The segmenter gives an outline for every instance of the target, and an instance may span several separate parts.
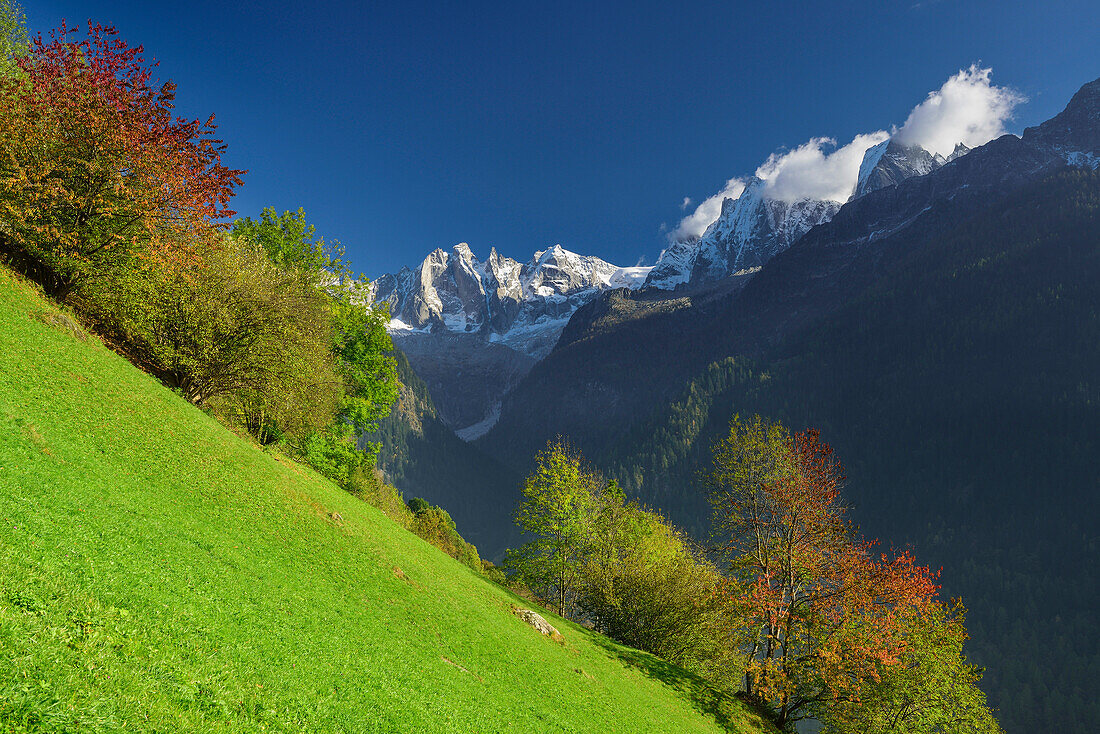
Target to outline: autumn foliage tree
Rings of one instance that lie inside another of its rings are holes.
[[[912,655],[917,621],[930,618],[938,589],[934,573],[916,564],[910,553],[876,554],[873,543],[862,541],[847,518],[840,492],[845,476],[832,450],[813,429],[791,435],[781,426],[756,417],[747,421],[733,420],[729,436],[715,447],[714,467],[709,476],[716,521],[731,567],[742,623],[739,633],[745,657],[743,686],[747,694],[769,708],[782,729],[808,717],[831,723],[831,731],[860,731],[843,725],[869,701],[886,690],[881,684]]]
[[[0,248],[53,296],[63,299],[77,284],[118,267],[142,261],[171,266],[195,258],[187,244],[209,232],[213,220],[232,215],[227,205],[243,172],[225,167],[220,160],[226,147],[215,137],[213,116],[204,122],[173,116],[174,83],[155,84],[141,46],[130,47],[112,27],[89,23],[85,38],[76,40],[77,29],[63,25],[46,40],[34,38],[28,53],[15,59],[16,72],[0,79]]]

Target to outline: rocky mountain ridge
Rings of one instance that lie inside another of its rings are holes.
[[[698,240],[673,243],[663,251],[656,265],[646,279],[646,286],[669,290],[690,286],[695,287],[714,282],[735,274],[758,269],[773,256],[786,249],[812,227],[832,217],[841,205],[836,202],[806,199],[790,203],[768,196],[765,181],[754,177],[737,199],[727,198],[723,201],[720,217],[712,223]]]
[[[371,300],[389,305],[391,319],[388,329],[396,346],[404,352],[418,375],[426,382],[438,407],[440,420],[465,440],[475,439],[491,428],[499,411],[500,399],[529,371],[533,364],[550,352],[573,313],[607,289],[640,287],[650,268],[623,268],[596,257],[578,255],[557,245],[538,252],[525,264],[491,250],[488,258],[480,262],[466,243],[459,243],[448,252],[437,248],[414,270],[408,268],[376,278],[368,287]]]
[[[370,284],[371,299],[390,305],[390,332],[405,337],[420,334],[472,334],[487,342],[500,344],[537,359],[549,352],[572,313],[602,290],[622,287],[633,288],[642,285],[649,268],[621,268],[594,256],[581,256],[558,245],[536,252],[529,262],[523,264],[492,249],[486,261],[479,261],[467,243],[459,243],[449,252],[439,248],[429,254],[415,271],[405,267],[396,274],[383,275]]]
[[[727,198],[723,201],[720,215],[698,239],[672,242],[662,253],[644,285],[667,290],[699,288],[731,276],[754,272],[772,258],[790,247],[813,227],[831,220],[841,208],[843,202],[809,198],[789,202],[771,195],[766,181],[753,176],[738,198]],[[877,190],[898,184],[911,177],[926,175],[969,152],[968,148],[960,143],[947,159],[929,152],[918,145],[905,145],[893,137],[867,149],[864,155],[851,201]]]

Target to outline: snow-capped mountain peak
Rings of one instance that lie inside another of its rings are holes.
[[[952,153],[945,159],[945,163],[949,163],[970,152],[971,148],[960,142],[956,144]]]
[[[878,189],[897,184],[904,180],[913,176],[925,175],[945,164],[948,160],[938,155],[933,155],[919,145],[906,145],[899,141],[894,136],[866,150],[861,164],[855,190],[851,198],[854,199]],[[965,146],[956,146],[952,160],[968,151]]]
[[[656,265],[648,275],[646,285],[664,289],[671,289],[713,282],[737,273],[762,267],[768,260],[789,247],[811,228],[831,219],[842,206],[836,201],[808,198],[790,202],[771,197],[767,181],[754,176],[746,184],[739,197],[723,199],[720,215],[697,239],[672,242],[661,254]],[[861,163],[852,200],[877,189],[893,185],[913,176],[925,175],[970,151],[961,143],[948,158],[932,154],[918,145],[905,145],[893,137],[866,149]]]
[[[813,199],[803,199],[792,203],[773,198],[768,193],[766,182],[754,176],[737,199],[727,198],[723,201],[720,214],[697,241],[674,242],[662,252],[657,264],[647,278],[646,285],[664,289],[673,289],[686,284],[696,285],[716,281],[742,271],[759,268],[772,257],[787,248],[813,226],[829,219],[840,207],[840,203]]]

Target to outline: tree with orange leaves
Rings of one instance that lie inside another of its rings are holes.
[[[216,220],[234,214],[226,207],[243,172],[229,169],[220,162],[225,146],[214,137],[213,115],[205,123],[173,116],[174,83],[154,84],[141,46],[131,47],[111,27],[89,23],[85,39],[75,40],[76,30],[63,25],[46,40],[35,38],[26,54],[15,59],[16,72],[0,80],[0,249],[50,294],[62,299],[81,281],[141,260],[160,266],[185,264],[194,257],[185,244],[209,234]]]
[[[735,416],[728,437],[716,445],[710,486],[716,521],[731,568],[731,580],[744,621],[739,633],[745,657],[743,686],[746,693],[771,711],[778,725],[784,729],[805,718],[819,718],[831,732],[849,731],[842,722],[858,720],[852,713],[882,688],[883,674],[906,661],[916,619],[928,619],[938,589],[934,573],[916,564],[911,554],[875,554],[874,544],[861,540],[847,517],[840,493],[845,478],[839,461],[814,429],[791,435],[784,427],[757,417],[744,422]]]

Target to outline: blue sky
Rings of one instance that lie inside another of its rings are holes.
[[[417,264],[428,251],[466,240],[480,257],[492,246],[520,260],[553,243],[623,265],[655,261],[671,227],[731,178],[749,176],[770,154],[825,135],[844,145],[856,135],[903,124],[912,108],[959,70],[977,62],[993,69],[992,80],[1029,98],[1004,125],[1012,133],[1056,114],[1080,85],[1100,75],[1100,3],[1090,0],[1051,3],[939,1],[810,3],[497,2],[141,2],[126,0],[24,0],[31,31],[92,19],[111,23],[160,62],[160,76],[178,82],[177,109],[196,118],[216,113],[231,165],[250,170],[233,206],[244,216],[271,204],[281,210],[303,207],[323,235],[343,241],[357,268],[371,276]]]

